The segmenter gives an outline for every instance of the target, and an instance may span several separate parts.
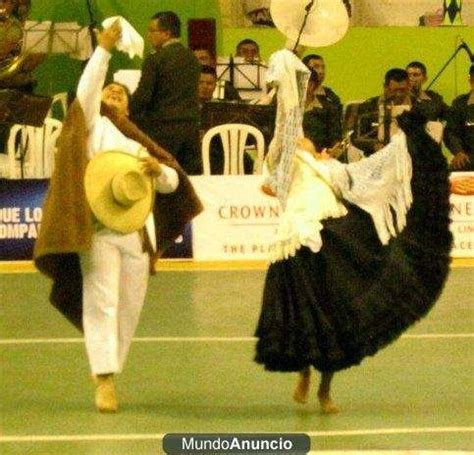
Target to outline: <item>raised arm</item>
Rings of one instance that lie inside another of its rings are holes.
[[[121,34],[121,28],[117,21],[112,26],[97,33],[97,37],[98,45],[83,72],[78,85],[77,94],[77,98],[85,114],[86,124],[89,129],[92,126],[96,117],[100,115],[100,110],[103,84],[104,85],[112,50],[119,39]]]

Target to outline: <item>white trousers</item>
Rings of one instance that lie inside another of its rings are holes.
[[[117,373],[122,371],[139,318],[145,297],[149,274],[149,258],[148,253],[143,252],[141,239],[138,232],[125,235],[106,229],[94,233],[91,251],[81,255],[81,268],[83,276],[83,322],[86,348],[91,368],[93,374]]]

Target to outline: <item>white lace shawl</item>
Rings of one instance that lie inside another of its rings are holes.
[[[337,218],[347,214],[347,210],[341,202],[341,197],[358,206],[370,214],[379,238],[382,244],[387,244],[390,238],[396,236],[405,226],[407,212],[412,202],[412,196],[410,183],[412,170],[410,157],[407,150],[405,135],[401,132],[394,136],[388,145],[370,157],[352,164],[343,164],[333,159],[321,161],[317,160],[309,153],[300,149],[296,150],[294,171],[285,209],[280,217],[276,238],[271,247],[270,258],[272,262],[293,256],[300,247],[306,246],[316,253],[322,248],[322,241],[320,233],[323,227],[321,221],[330,218]]]
[[[285,207],[289,187],[293,177],[293,166],[297,140],[304,135],[302,126],[307,83],[309,79],[309,69],[290,50],[285,49],[276,52],[271,56],[266,78],[268,83],[274,84],[277,88],[277,111],[274,135],[266,158],[266,166],[269,172],[267,183],[273,190],[279,199],[282,207]]]
[[[335,160],[328,161],[332,184],[344,199],[358,206],[370,214],[379,238],[382,244],[387,244],[391,237],[395,237],[406,226],[406,215],[412,203],[411,181],[412,173],[412,167],[411,158],[408,152],[405,134],[401,131],[393,136],[389,144],[371,156],[360,161],[345,165]]]

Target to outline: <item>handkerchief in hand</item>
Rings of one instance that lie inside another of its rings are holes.
[[[141,59],[143,57],[144,49],[144,40],[127,20],[120,16],[116,16],[105,19],[102,23],[102,27],[106,28],[110,27],[118,19],[122,30],[121,37],[116,46],[118,50],[122,51],[128,54],[131,59],[137,54]]]

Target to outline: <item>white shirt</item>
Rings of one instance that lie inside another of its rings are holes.
[[[84,112],[86,125],[89,132],[87,147],[89,160],[102,151],[119,150],[135,156],[145,156],[146,152],[141,144],[127,137],[106,117],[100,114],[102,91],[105,81],[111,54],[103,48],[98,45],[89,61],[79,81],[77,92],[77,98]],[[155,190],[161,193],[170,193],[175,191],[179,182],[179,178],[175,169],[162,164],[162,173],[155,180]],[[151,213],[146,222],[146,227],[153,247],[156,251],[155,238],[155,226]]]

